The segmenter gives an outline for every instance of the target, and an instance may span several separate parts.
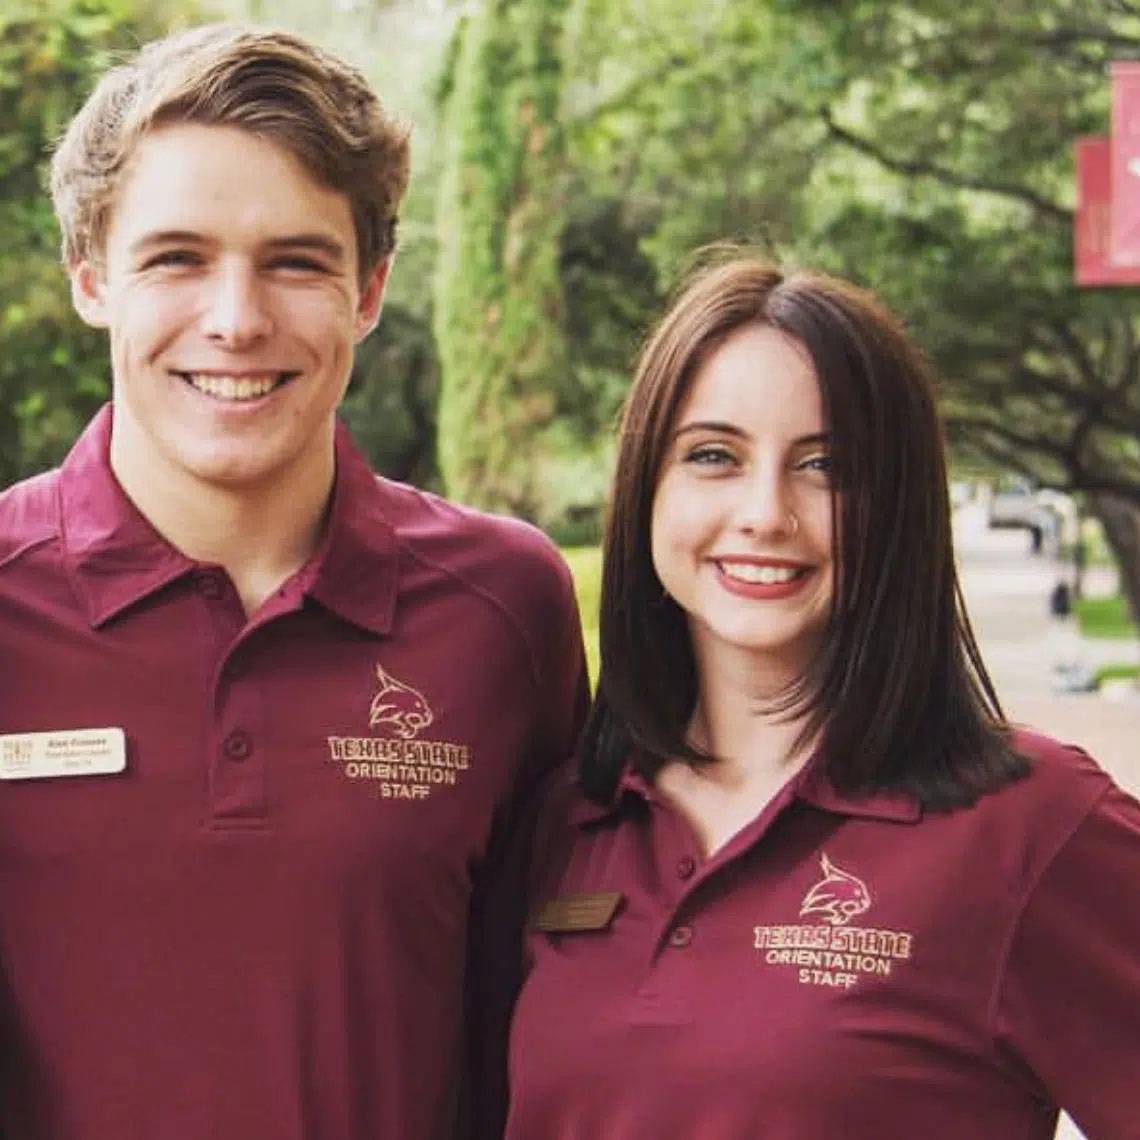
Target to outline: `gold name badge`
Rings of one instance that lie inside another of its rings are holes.
[[[0,780],[16,780],[113,774],[122,772],[126,765],[125,734],[121,728],[114,727],[0,735]]]
[[[546,933],[567,933],[605,930],[609,926],[623,897],[621,892],[596,892],[575,894],[549,900],[540,907],[533,921],[533,928]]]

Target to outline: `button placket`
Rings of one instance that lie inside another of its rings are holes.
[[[200,571],[196,577],[197,589],[202,596],[210,600],[219,600],[225,592],[225,586],[218,571]]]
[[[266,716],[264,682],[259,676],[259,654],[254,643],[257,634],[239,630],[223,650],[214,671],[214,721],[209,783],[212,825],[217,828],[263,825],[266,813],[266,765],[270,752],[266,735],[269,722]]]
[[[693,941],[694,933],[693,927],[687,923],[674,927],[669,936],[668,941],[669,945],[676,949],[683,949],[689,947]]]
[[[253,749],[252,741],[248,733],[243,729],[238,728],[232,731],[224,738],[222,748],[224,755],[230,760],[239,762],[245,760],[251,753]]]

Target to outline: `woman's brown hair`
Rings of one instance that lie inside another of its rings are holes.
[[[731,333],[747,325],[771,326],[804,346],[817,376],[833,454],[836,582],[827,636],[804,677],[775,707],[782,714],[804,716],[800,742],[819,736],[824,772],[839,791],[853,795],[889,790],[911,794],[929,809],[961,805],[1023,773],[1026,764],[1007,747],[1004,717],[968,621],[954,563],[944,445],[930,368],[897,319],[873,295],[839,279],[807,272],[786,274],[761,260],[741,257],[697,272],[649,338],[642,352],[621,422],[617,466],[605,531],[600,624],[601,670],[597,700],[583,738],[580,776],[586,793],[607,800],[623,767],[632,760],[649,777],[669,757],[700,764],[712,760],[686,740],[696,696],[695,668],[685,614],[664,592],[653,565],[650,544],[652,506],[670,432],[699,367]]]

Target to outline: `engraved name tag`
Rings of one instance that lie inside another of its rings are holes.
[[[567,933],[605,930],[609,926],[623,897],[621,892],[598,892],[569,895],[547,901],[539,909],[533,921],[534,929],[548,933]]]
[[[122,772],[126,764],[125,734],[121,728],[114,727],[0,735],[0,779],[15,780],[112,774]]]

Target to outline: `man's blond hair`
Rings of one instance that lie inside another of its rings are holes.
[[[247,130],[288,150],[318,183],[344,194],[349,201],[355,227],[359,272],[362,279],[394,249],[398,209],[408,183],[408,129],[388,115],[362,74],[341,60],[294,34],[246,25],[214,24],[179,33],[144,46],[133,58],[104,75],[61,139],[52,161],[51,192],[62,235],[65,264],[102,261],[109,224],[120,183],[140,140],[149,132],[176,123],[231,126]]]

